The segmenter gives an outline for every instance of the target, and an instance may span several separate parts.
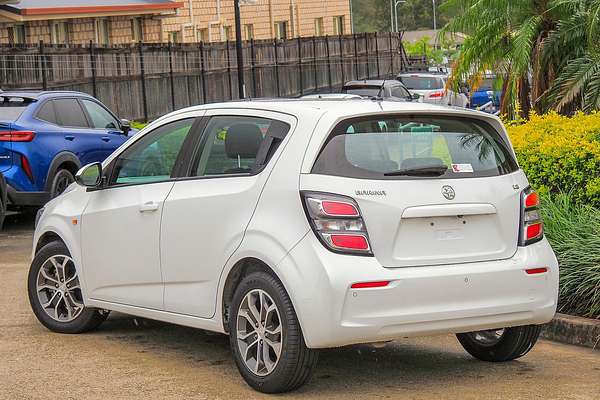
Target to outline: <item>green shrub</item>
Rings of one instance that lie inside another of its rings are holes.
[[[543,193],[558,193],[562,191],[569,191],[575,203],[600,206],[600,113],[584,114],[578,113],[572,117],[567,117],[552,113],[541,116],[533,114],[528,122],[523,123],[519,122],[508,123],[508,131],[520,164],[526,173],[533,187]]]
[[[560,293],[559,308],[561,312],[595,318],[600,318],[600,209],[589,206],[575,204],[570,194],[561,193],[556,195],[543,197],[542,205],[545,227],[545,233],[553,248],[559,261],[561,273],[559,295]]]
[[[132,128],[137,129],[142,129],[149,124],[141,122],[135,121],[131,121],[130,124]]]

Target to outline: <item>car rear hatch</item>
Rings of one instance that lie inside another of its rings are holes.
[[[416,116],[389,115],[343,121],[335,129],[318,156],[310,174],[304,174],[301,179],[302,191],[323,192],[346,196],[355,200],[364,223],[373,255],[386,267],[422,266],[507,259],[514,255],[517,249],[520,213],[520,194],[526,182],[515,161],[509,145],[490,124],[482,120],[460,117],[428,115]]]
[[[12,95],[5,93],[0,93],[0,173],[7,170],[13,165],[12,138],[11,132],[15,130],[15,123],[30,104],[35,101],[35,99],[27,97]]]

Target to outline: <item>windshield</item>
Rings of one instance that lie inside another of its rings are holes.
[[[444,88],[444,83],[442,79],[437,77],[406,76],[401,76],[400,81],[410,90],[438,90]]]
[[[387,179],[466,178],[502,175],[516,171],[518,167],[508,146],[497,131],[487,123],[476,119],[436,116],[386,116],[386,117],[354,119],[342,122],[335,129],[319,155],[313,167],[312,173],[356,178]]]
[[[356,87],[349,86],[342,88],[342,93],[355,94],[355,95],[376,97],[380,96],[383,92],[380,87],[376,86],[362,86]]]

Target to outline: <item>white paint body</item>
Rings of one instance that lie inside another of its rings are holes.
[[[559,270],[554,253],[546,240],[524,247],[517,247],[520,190],[529,185],[523,171],[492,178],[452,179],[456,197],[451,203],[442,197],[440,189],[446,182],[442,179],[377,181],[310,174],[311,168],[331,129],[342,119],[384,113],[454,115],[485,119],[509,142],[500,120],[487,114],[418,103],[325,100],[301,101],[260,101],[205,105],[178,111],[156,121],[107,159],[105,165],[154,128],[183,117],[210,115],[245,115],[279,119],[292,126],[289,133],[264,170],[257,175],[203,179],[189,179],[87,192],[84,187],[72,186],[65,194],[47,204],[35,231],[34,247],[45,233],[54,232],[66,243],[80,275],[85,305],[224,333],[222,309],[224,284],[235,263],[249,257],[261,260],[280,278],[292,301],[309,348],[323,348],[446,332],[462,332],[548,322],[556,311]],[[322,191],[354,197],[363,214],[375,256],[371,257],[337,254],[326,249],[311,230],[299,194],[301,190]],[[350,289],[354,282],[390,280],[388,287],[369,289]],[[357,190],[385,190],[385,197],[355,195]],[[547,274],[526,275],[525,268],[548,267]],[[450,216],[463,215],[470,224],[458,227]],[[427,231],[423,219],[435,221],[441,228]]]

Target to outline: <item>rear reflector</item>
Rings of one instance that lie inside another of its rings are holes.
[[[540,267],[542,268],[538,268],[526,269],[525,272],[529,275],[539,274],[546,273],[548,270],[548,268],[544,267]]]
[[[35,136],[35,132],[31,131],[0,131],[0,142],[31,142]]]
[[[29,180],[33,183],[34,179],[30,163],[25,155],[21,155],[21,165],[23,169]]]
[[[360,250],[369,250],[369,245],[367,239],[362,235],[351,235],[343,234],[345,235],[332,234],[330,236],[331,244],[337,248],[341,249]]]
[[[351,288],[354,289],[373,288],[386,287],[391,282],[389,281],[377,281],[373,282],[365,282],[355,283],[351,285]]]

